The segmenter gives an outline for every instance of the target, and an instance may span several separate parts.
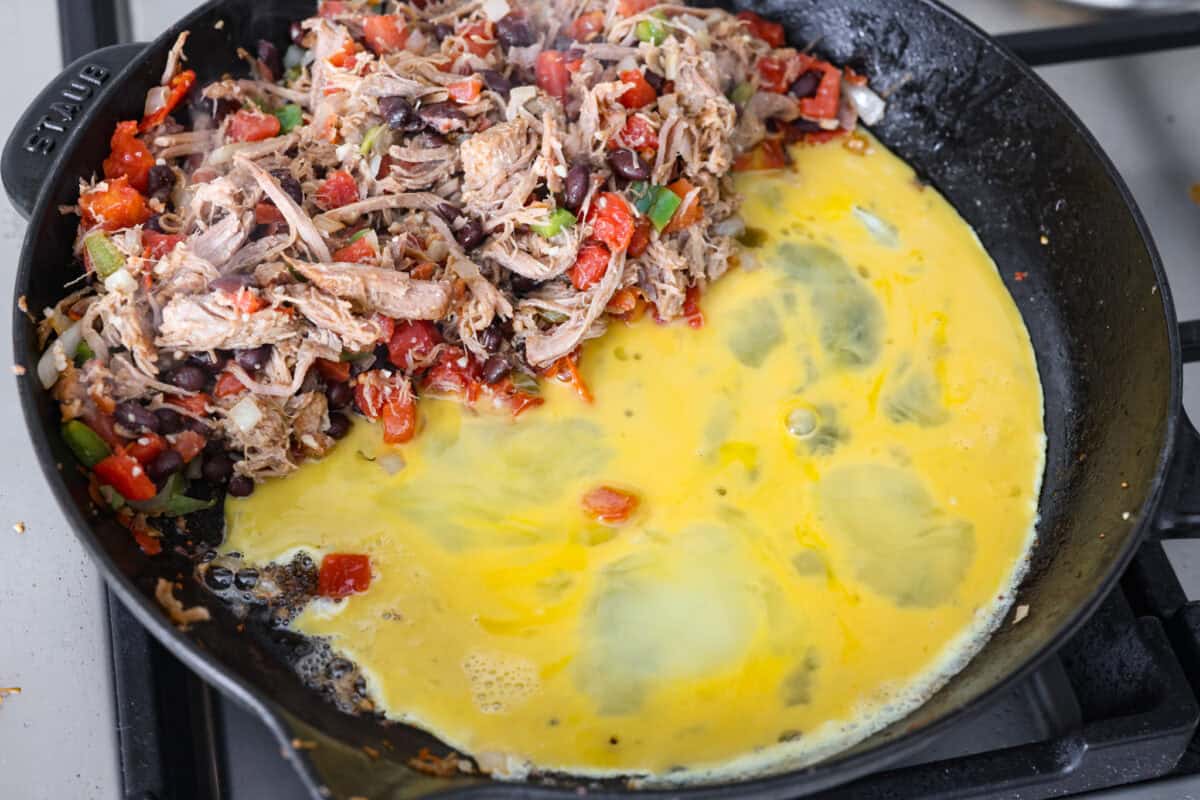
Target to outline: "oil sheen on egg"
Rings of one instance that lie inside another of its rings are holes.
[[[375,425],[360,422],[330,456],[227,506],[227,549],[261,562],[288,558],[296,551],[369,553],[375,578],[368,591],[340,602],[316,601],[294,622],[295,630],[327,640],[363,667],[373,699],[392,717],[424,727],[464,753],[502,755],[526,766],[588,774],[633,773],[675,783],[796,766],[848,746],[912,709],[972,655],[1006,609],[1031,541],[1043,460],[1042,398],[1032,348],[1018,311],[974,233],[940,195],[919,183],[910,168],[873,141],[865,156],[834,144],[798,148],[789,171],[741,175],[745,219],[762,243],[703,296],[704,327],[617,324],[585,346],[580,368],[596,397],[588,406],[563,385],[546,386],[546,404],[517,419],[465,410],[454,401],[424,400],[420,435],[399,450],[406,467],[390,475],[373,460],[387,450]],[[587,519],[579,498],[600,483],[636,492],[641,504],[629,523],[612,528]]]

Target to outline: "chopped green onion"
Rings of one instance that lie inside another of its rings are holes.
[[[661,45],[666,39],[667,33],[664,27],[657,22],[645,19],[638,22],[635,30],[637,38],[641,41],[656,45]]]
[[[273,115],[279,120],[281,133],[286,134],[290,132],[302,123],[302,110],[298,105],[292,104],[287,104],[281,108],[273,111]]]
[[[558,324],[564,322],[569,318],[567,314],[549,309],[541,309],[536,313],[548,322],[554,324]]]
[[[111,450],[106,442],[94,431],[90,427],[78,420],[71,420],[62,425],[62,435],[67,444],[79,461],[90,468],[111,454]]]
[[[514,388],[518,391],[528,394],[540,394],[540,387],[537,379],[519,370],[514,370],[511,374],[511,380]]]
[[[180,494],[175,494],[168,499],[164,513],[168,516],[181,516],[213,507],[216,503],[216,499],[201,500]]]
[[[530,225],[534,231],[545,238],[550,238],[556,235],[565,228],[569,228],[578,222],[576,216],[565,208],[558,208],[549,215],[545,223]]]
[[[675,192],[668,188],[660,186],[657,190],[653,203],[646,214],[657,230],[661,232],[670,221],[683,200]]]
[[[81,340],[76,350],[74,356],[77,363],[81,364],[95,357],[95,353],[85,340]]]
[[[371,153],[380,134],[387,128],[387,124],[380,124],[369,129],[365,135],[360,146],[360,154],[366,156]]]
[[[370,227],[366,227],[359,231],[354,234],[349,238],[348,243],[353,243],[366,236],[370,233],[372,229]]]
[[[117,248],[108,235],[102,232],[95,232],[87,237],[84,241],[84,247],[93,268],[101,277],[107,278],[125,265],[126,261],[125,255]]]
[[[189,497],[184,494],[189,486],[186,479],[178,472],[170,476],[159,492],[152,499],[137,502],[129,501],[130,506],[143,513],[155,515],[179,516],[212,507],[216,503],[215,499],[203,500]]]
[[[742,82],[733,88],[729,96],[730,101],[739,106],[744,105],[752,98],[755,92],[754,86],[750,83],[746,82]]]
[[[125,499],[118,491],[107,485],[101,485],[98,487],[100,494],[105,498],[113,512],[121,509],[126,503]]]
[[[656,187],[645,181],[636,181],[631,183],[627,190],[627,194],[637,210],[641,214],[647,213],[654,201],[656,193]]]

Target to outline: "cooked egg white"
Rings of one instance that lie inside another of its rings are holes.
[[[833,144],[797,148],[792,170],[741,175],[745,219],[760,243],[701,300],[706,325],[617,324],[584,347],[581,368],[596,397],[589,406],[562,384],[545,387],[546,404],[516,420],[429,398],[420,405],[422,431],[398,451],[406,466],[392,475],[377,460],[389,451],[375,426],[363,422],[325,459],[227,505],[227,548],[262,563],[304,551],[369,553],[375,578],[367,592],[337,603],[313,603],[293,628],[328,641],[363,667],[376,702],[392,717],[422,726],[468,754],[504,754],[526,766],[588,774],[640,774],[659,781],[687,781],[802,764],[853,743],[914,707],[970,657],[1007,606],[1032,537],[1043,457],[1042,398],[1030,340],[991,260],[961,217],[874,140],[865,156]],[[583,514],[581,496],[600,484],[635,492],[641,503],[627,524],[606,527]]]

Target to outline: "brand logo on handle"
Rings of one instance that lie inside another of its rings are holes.
[[[78,118],[86,104],[111,75],[108,69],[96,64],[85,64],[70,78],[65,86],[58,91],[56,99],[50,105],[47,111],[34,125],[33,131],[24,142],[23,147],[28,152],[48,156],[56,145],[59,137],[67,132],[74,120]]]

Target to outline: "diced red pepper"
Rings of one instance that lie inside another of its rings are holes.
[[[314,364],[319,374],[328,381],[333,382],[345,382],[349,380],[351,376],[351,364],[347,361],[338,361],[322,358],[318,358]]]
[[[627,252],[630,257],[637,258],[644,254],[651,241],[652,224],[646,216],[641,216],[636,221],[633,234],[630,241]]]
[[[157,260],[162,258],[174,249],[185,237],[179,234],[165,234],[150,230],[142,229],[143,257]]]
[[[416,410],[415,401],[404,377],[398,374],[388,375],[381,370],[373,370],[360,376],[355,387],[355,397],[357,408],[370,419],[382,421],[384,429],[384,440],[388,443],[403,443],[411,440],[416,428]]]
[[[426,320],[405,321],[395,321],[393,332],[387,344],[390,362],[399,369],[408,370],[428,359],[434,348],[443,341],[440,331],[433,322]]]
[[[369,556],[357,554],[331,553],[322,558],[318,576],[318,594],[324,597],[339,599],[353,594],[367,592],[371,581],[371,570]]]
[[[483,87],[483,81],[478,77],[473,76],[467,80],[453,83],[446,87],[451,99],[458,103],[463,104],[474,102],[479,96]]]
[[[226,130],[227,138],[233,142],[246,142],[259,141],[274,137],[280,133],[281,125],[280,121],[276,116],[258,111],[243,110],[238,111],[228,119]]]
[[[333,252],[332,257],[334,261],[353,263],[371,263],[377,260],[378,255],[369,239],[365,236]]]
[[[383,429],[383,438],[386,444],[401,444],[409,442],[416,433],[416,401],[411,395],[403,398],[396,397],[389,400],[384,404],[380,418]]]
[[[570,84],[570,74],[565,63],[563,52],[551,50],[545,50],[538,54],[535,66],[535,78],[537,86],[548,94],[561,100],[565,98]]]
[[[139,517],[131,515],[127,526],[139,547],[145,555],[152,556],[157,555],[162,552],[162,546],[160,538],[151,532],[148,525],[138,521]]]
[[[123,176],[107,181],[107,189],[94,189],[83,194],[79,201],[85,224],[100,224],[107,232],[135,226],[144,222],[152,215],[143,195],[130,185],[127,177]]]
[[[647,150],[658,150],[659,143],[656,130],[646,118],[639,114],[632,114],[627,119],[622,131],[609,142],[610,149],[624,147],[640,151]]]
[[[608,246],[611,251],[618,251],[628,247],[632,239],[635,227],[632,214],[626,201],[618,194],[611,192],[602,192],[594,198],[587,214],[587,221],[591,223],[593,236]]]
[[[213,394],[218,398],[222,398],[239,394],[247,389],[236,376],[231,372],[226,371],[222,372],[216,383]]]
[[[681,204],[674,214],[670,221],[663,229],[663,233],[671,233],[685,228],[699,221],[704,216],[698,195],[687,205]],[[688,194],[695,188],[691,182],[684,178],[680,178],[666,187],[675,194],[685,203]]]
[[[425,388],[433,392],[457,395],[470,404],[476,401],[481,384],[480,366],[466,351],[458,347],[446,347],[439,353],[435,362],[425,375],[424,384]]]
[[[482,58],[487,56],[496,46],[496,41],[494,37],[492,23],[485,21],[476,22],[466,26],[460,34],[464,40],[467,48],[472,54]]]
[[[638,109],[655,101],[657,94],[653,87],[647,82],[642,72],[636,69],[619,72],[620,82],[632,84],[631,88],[625,91],[618,99],[621,104],[630,109]]]
[[[584,14],[574,20],[568,27],[567,33],[575,42],[588,42],[594,39],[603,31],[605,15],[603,11],[593,11]]]
[[[385,316],[377,312],[372,315],[372,320],[378,324],[380,328],[380,334],[377,343],[387,344],[390,340],[395,331],[395,320]]]
[[[608,267],[611,253],[604,244],[597,242],[587,242],[579,250],[575,264],[569,269],[568,274],[572,283],[577,290],[583,291],[597,284],[603,277]]]
[[[810,67],[822,71],[822,76],[815,93],[812,97],[804,98],[799,101],[799,106],[801,114],[807,117],[818,119],[837,119],[839,109],[842,73],[840,69],[828,62],[813,60]]]
[[[196,431],[185,430],[175,434],[172,449],[180,454],[185,463],[192,461],[202,451],[206,444],[206,438]]]
[[[146,193],[148,189],[149,172],[155,164],[155,159],[143,142],[136,135],[139,124],[135,121],[119,122],[110,140],[111,154],[103,163],[103,171],[106,178],[127,177],[131,186],[141,193]]]
[[[344,170],[339,170],[330,174],[315,194],[315,203],[322,209],[327,211],[344,206],[359,200],[359,192],[357,184],[352,176]]]
[[[281,224],[286,224],[286,219],[276,205],[272,202],[264,200],[257,203],[255,207],[255,220],[256,224],[267,225],[276,223]]]
[[[146,432],[139,435],[138,438],[126,445],[125,452],[143,465],[147,464],[160,454],[167,449],[167,442],[156,433]]]
[[[179,395],[166,395],[165,401],[184,409],[198,416],[204,416],[207,412],[207,408],[210,398],[204,392],[199,394],[187,396]]]
[[[519,391],[514,390],[509,397],[509,401],[512,412],[514,418],[519,416],[526,410],[542,405],[545,401],[542,397]]]
[[[737,19],[744,21],[750,33],[768,43],[774,48],[783,47],[785,42],[785,33],[782,25],[768,21],[752,11],[742,11],[736,15]]]
[[[347,40],[341,49],[335,52],[326,59],[329,64],[335,67],[346,69],[353,69],[357,63],[357,49],[353,40]],[[326,96],[343,90],[339,88],[326,87],[325,92]],[[336,114],[330,118],[336,119]]]
[[[560,381],[570,384],[580,399],[589,404],[593,402],[593,396],[578,370],[577,362],[578,350],[576,352],[560,358],[554,362],[546,374],[553,376]]]
[[[795,57],[791,58],[772,56],[764,56],[758,60],[756,67],[759,74],[759,86],[764,90],[777,93],[785,93],[803,70],[799,59]]]
[[[251,314],[266,308],[268,304],[262,297],[257,290],[246,287],[240,287],[233,296],[233,304],[236,310],[245,314]]]
[[[764,139],[750,151],[739,156],[734,162],[733,171],[739,172],[776,169],[784,167],[789,163],[788,156],[781,139],[772,137]]]
[[[158,493],[154,484],[146,474],[140,463],[132,456],[125,454],[112,454],[93,466],[93,471],[100,483],[111,486],[127,500],[138,501],[150,500]]]
[[[688,325],[694,329],[699,329],[703,327],[704,323],[704,317],[699,305],[702,289],[697,285],[693,285],[688,288],[686,292],[685,299],[682,309],[684,318]]]
[[[638,498],[630,492],[608,486],[600,486],[586,493],[582,499],[582,505],[585,512],[595,520],[608,524],[620,524],[626,522],[636,509],[638,505]]]
[[[404,24],[403,18],[397,15],[368,15],[363,21],[364,37],[368,46],[378,55],[400,50],[404,48],[408,38],[408,33]]]
[[[659,0],[618,0],[617,5],[617,13],[624,17],[634,16],[659,3]]]
[[[196,73],[192,70],[185,70],[174,76],[166,86],[167,93],[164,105],[151,114],[144,117],[139,126],[140,132],[145,132],[161,124],[174,109],[179,105],[190,90],[196,79]]]
[[[624,287],[616,292],[610,300],[605,309],[607,313],[619,316],[627,314],[635,309],[637,305],[639,297],[637,290],[632,287]]]

